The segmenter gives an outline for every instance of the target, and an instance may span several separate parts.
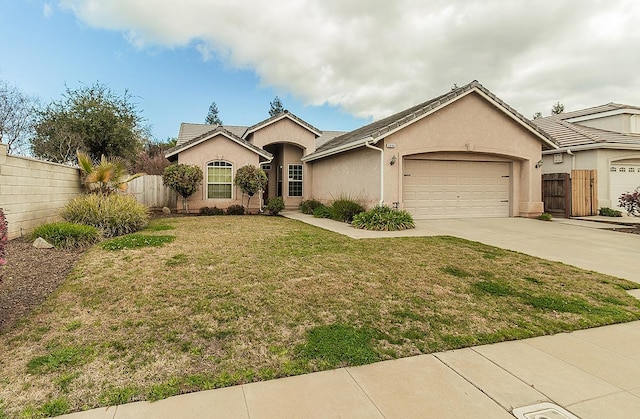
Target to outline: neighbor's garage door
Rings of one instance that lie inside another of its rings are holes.
[[[510,183],[510,164],[505,162],[445,161],[435,160],[404,160],[403,192],[404,208],[417,219],[467,217],[509,217]]]
[[[636,164],[612,164],[610,168],[610,194],[611,204],[613,207],[617,207],[619,202],[619,197],[624,193],[633,191],[640,186],[640,165]]]

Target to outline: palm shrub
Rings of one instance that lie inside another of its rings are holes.
[[[68,222],[88,225],[98,228],[104,237],[112,237],[130,233],[140,230],[148,223],[149,216],[147,207],[137,202],[134,197],[128,195],[112,194],[108,195],[98,194],[87,194],[75,198],[66,204],[61,214],[62,218]]]
[[[354,215],[352,225],[357,228],[369,230],[384,231],[394,231],[415,228],[415,224],[413,218],[407,211],[401,210],[395,210],[389,207],[383,205],[379,205],[370,210]]]
[[[640,216],[640,187],[635,190],[635,191],[627,193],[622,194],[619,199],[619,206],[625,209],[629,215]]]
[[[363,206],[357,202],[349,198],[341,197],[333,202],[330,207],[331,214],[331,218],[335,220],[350,223],[352,222],[354,216],[359,213],[366,211]]]
[[[323,205],[321,202],[316,200],[311,199],[309,200],[305,200],[301,202],[300,207],[301,212],[305,214],[313,214],[314,210],[320,206]]]
[[[35,228],[31,235],[32,240],[40,237],[58,248],[66,248],[66,249],[87,247],[96,243],[101,239],[100,231],[95,227],[87,225],[65,222],[55,222],[41,225]]]
[[[142,176],[143,172],[131,176],[127,173],[125,160],[116,157],[107,159],[103,154],[99,162],[93,162],[91,158],[88,154],[78,151],[77,154],[79,166],[83,174],[82,182],[89,192],[105,194],[113,193],[117,191],[125,191],[127,188],[127,183],[138,177]]]
[[[273,197],[268,200],[266,207],[270,215],[278,215],[285,207],[285,205],[282,197]]]

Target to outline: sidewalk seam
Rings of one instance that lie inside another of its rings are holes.
[[[245,385],[240,385],[241,389],[246,412],[247,412],[247,416],[249,419],[251,418],[251,414],[250,414],[246,397],[245,389]]]
[[[371,398],[368,393],[364,390],[358,381],[351,374],[349,370],[351,368],[349,367],[343,369],[345,369],[345,370],[349,376],[354,382],[366,397],[380,414],[382,418],[387,418],[377,405]]]

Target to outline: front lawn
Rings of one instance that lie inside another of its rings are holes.
[[[403,238],[355,240],[280,217],[231,216],[156,219],[144,233],[144,242],[157,243],[147,236],[176,236],[149,247],[128,246],[129,241],[119,241],[119,246],[95,246],[85,254],[67,281],[33,315],[0,336],[0,417],[48,415],[139,400],[156,400],[176,394],[487,343],[522,338],[639,319],[640,303],[623,291],[636,285],[623,280],[452,237]]]

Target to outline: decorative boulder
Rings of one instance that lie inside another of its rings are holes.
[[[163,207],[162,210],[162,212],[166,214],[170,214],[171,213],[171,209],[167,207]]]
[[[39,237],[34,241],[33,245],[35,248],[44,249],[49,249],[54,247],[53,245],[49,243],[44,239],[40,237]]]

